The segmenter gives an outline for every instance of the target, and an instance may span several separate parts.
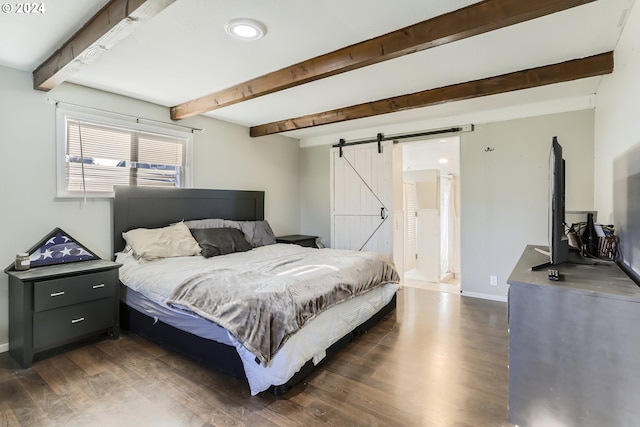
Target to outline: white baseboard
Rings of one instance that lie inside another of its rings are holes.
[[[461,291],[461,295],[475,298],[484,299],[502,302],[507,302],[507,296],[494,295],[490,294],[478,293],[465,291]]]
[[[0,344],[0,353],[3,353],[8,351],[9,349],[9,344],[7,343],[3,343],[5,344]]]

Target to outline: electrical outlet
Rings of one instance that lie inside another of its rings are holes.
[[[491,275],[490,278],[490,285],[493,286],[497,286],[498,284],[497,276],[493,275]]]

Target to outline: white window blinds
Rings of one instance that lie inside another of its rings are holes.
[[[113,194],[113,185],[177,187],[187,187],[188,152],[192,134],[183,132],[171,132],[161,128],[157,130],[143,129],[136,123],[124,124],[102,123],[68,114],[64,114],[59,123],[64,129],[64,155],[58,158],[64,162],[59,169],[64,171],[62,178],[59,174],[58,192],[68,196],[73,195],[109,196]]]

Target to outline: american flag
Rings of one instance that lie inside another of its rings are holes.
[[[97,259],[97,256],[78,243],[61,230],[57,229],[49,235],[44,243],[32,250],[30,254],[30,264],[32,267],[70,262],[90,260]]]

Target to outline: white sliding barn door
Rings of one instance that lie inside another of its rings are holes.
[[[393,143],[385,140],[382,144],[382,153],[378,153],[378,145],[374,143],[342,147],[343,154],[341,158],[339,148],[333,148],[331,153],[332,239],[332,247],[342,249],[365,250],[377,251],[393,256],[393,229],[392,212],[394,207],[393,200],[392,159]]]

